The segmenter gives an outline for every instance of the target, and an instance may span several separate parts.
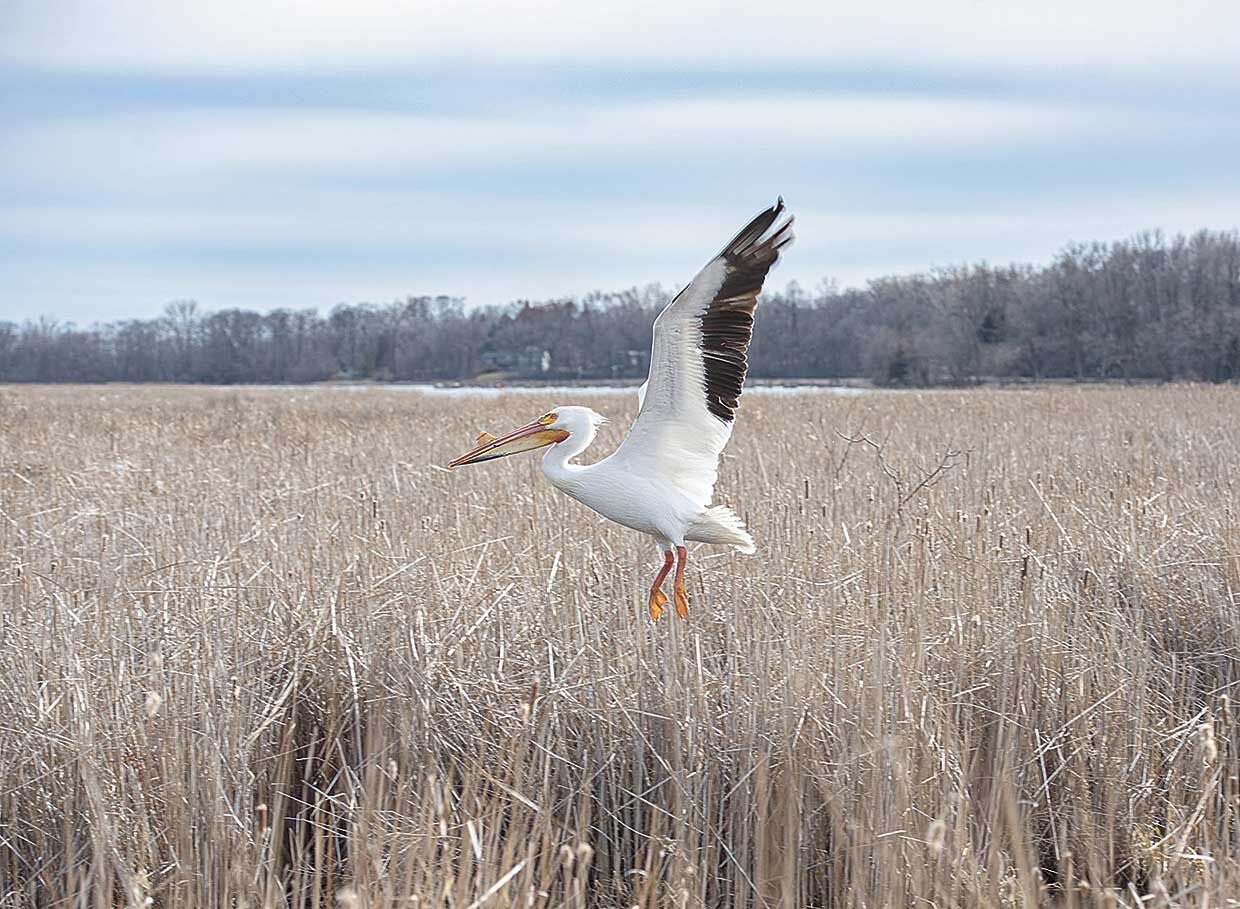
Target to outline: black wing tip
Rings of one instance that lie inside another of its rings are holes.
[[[795,222],[795,216],[789,213],[785,220],[769,233],[768,240],[776,251],[792,243],[796,239],[792,228]],[[787,211],[782,195],[779,195],[776,203],[769,211],[773,213],[772,224],[778,221],[779,217]]]
[[[720,256],[734,261],[748,259],[760,254],[764,259],[769,255],[772,265],[778,257],[779,251],[796,239],[792,229],[795,219],[790,213],[781,223],[777,223],[787,210],[781,194],[775,204],[757,214],[748,224],[737,233],[721,252]]]
[[[787,207],[781,193],[777,198],[775,203],[755,217],[754,221],[764,216],[770,216],[771,224],[787,211]],[[789,221],[792,217],[790,214]]]

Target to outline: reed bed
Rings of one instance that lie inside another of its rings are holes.
[[[1240,389],[1223,387],[1099,388],[747,397],[723,464],[717,496],[745,516],[760,548],[753,558],[700,546],[690,556],[691,620],[648,622],[644,594],[660,560],[650,541],[602,520],[544,484],[535,454],[448,472],[440,467],[479,431],[511,428],[566,400],[436,398],[404,392],[103,387],[0,387],[0,906],[319,907],[1145,907],[1240,905],[1240,754],[1234,698],[1240,685]],[[613,418],[595,448],[610,451],[636,410],[635,398],[581,399]]]

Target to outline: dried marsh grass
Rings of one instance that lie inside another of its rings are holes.
[[[721,474],[720,495],[746,517],[761,549],[755,558],[700,547],[691,558],[692,621],[647,622],[643,596],[659,557],[644,538],[604,522],[544,484],[534,456],[448,473],[437,468],[483,429],[501,429],[560,401],[440,399],[393,391],[7,387],[0,402],[0,905],[369,907],[1238,906],[1237,690],[1240,685],[1240,524],[1237,519],[1240,392],[1231,388],[1084,389],[747,398]],[[609,398],[586,402],[615,418],[597,449],[616,443],[636,401]]]

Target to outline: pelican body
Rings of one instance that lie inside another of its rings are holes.
[[[677,615],[688,616],[688,599],[684,584],[688,541],[728,545],[746,554],[755,552],[755,543],[738,517],[727,506],[712,503],[719,457],[728,440],[744,382],[755,307],[764,279],[794,235],[781,199],[746,225],[663,310],[655,321],[649,376],[639,392],[641,410],[618,449],[590,466],[573,463],[591,444],[604,417],[586,406],[558,406],[533,422],[498,438],[482,433],[474,449],[450,462],[450,467],[481,462],[547,446],[542,471],[552,485],[608,519],[654,538],[663,554],[663,564],[649,592],[648,607],[652,619],[658,620],[668,600],[661,586],[675,563],[673,594]]]

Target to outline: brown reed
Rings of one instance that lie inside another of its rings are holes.
[[[1240,754],[1233,700],[1240,682],[1240,528],[1237,505],[1240,391],[1220,387],[1082,388],[746,398],[721,473],[718,495],[746,518],[760,547],[754,558],[701,546],[691,554],[691,621],[645,619],[644,591],[659,562],[654,546],[549,489],[532,455],[448,473],[439,467],[483,430],[504,430],[565,401],[529,395],[479,401],[391,390],[0,387],[0,906],[498,907],[1237,906]],[[635,412],[635,399],[580,399],[615,419],[595,447],[607,452]]]

